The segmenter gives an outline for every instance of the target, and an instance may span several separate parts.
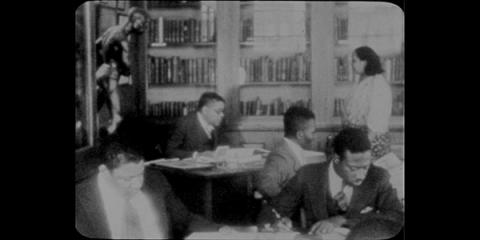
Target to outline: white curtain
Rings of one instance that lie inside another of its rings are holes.
[[[366,45],[372,47],[375,51],[381,55],[400,52],[402,43],[404,38],[404,15],[402,9],[393,4],[387,3],[361,2],[349,2],[348,33],[349,45],[353,49],[359,46]]]

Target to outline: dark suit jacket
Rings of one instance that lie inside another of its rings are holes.
[[[177,199],[165,177],[160,172],[146,168],[145,173],[145,180],[142,189],[152,200],[155,210],[159,215],[166,217],[167,226],[164,228],[169,230],[168,236],[175,239],[179,238],[183,238],[192,231],[218,231],[219,225],[210,222],[188,211],[181,201]],[[103,207],[96,176],[87,179],[76,185],[76,229],[83,235],[92,238],[111,238],[108,225]]]
[[[209,139],[207,135],[201,125],[197,117],[197,112],[193,112],[182,118],[178,122],[175,130],[168,142],[166,152],[167,156],[171,158],[184,158],[191,157],[194,151],[202,152],[209,150],[213,150],[217,147],[217,143],[218,135],[216,129],[212,131],[212,139]]]
[[[264,168],[259,172],[258,177],[257,188],[264,196],[268,198],[273,197],[279,194],[283,188],[291,178],[293,178],[296,172],[301,166],[298,160],[286,141],[285,139],[282,139],[272,152],[268,156],[265,163]]]
[[[298,170],[297,175],[289,181],[289,182],[279,195],[272,199],[272,206],[283,216],[290,217],[296,210],[299,206],[305,208],[306,218],[306,225],[308,229],[317,221],[326,219],[340,214],[338,207],[334,202],[329,190],[328,170],[329,162],[307,165]],[[401,204],[396,194],[389,181],[389,175],[387,171],[381,168],[372,165],[368,171],[366,178],[361,185],[357,187],[353,187],[353,192],[349,208],[343,216],[348,220],[344,227],[351,228],[361,221],[373,218],[386,220],[403,225],[403,214]],[[270,206],[266,206],[261,212],[259,216],[259,224],[263,224],[268,222],[273,223],[275,218]],[[365,214],[360,212],[367,207],[371,207],[374,210]]]

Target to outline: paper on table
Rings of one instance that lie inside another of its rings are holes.
[[[158,159],[145,162],[145,165],[147,165],[159,163],[164,162],[177,161],[181,160],[178,158],[174,158],[170,159],[160,158],[162,159]]]
[[[345,228],[335,228],[333,232],[326,234],[322,234],[316,239],[329,240],[344,240],[350,231],[349,229]],[[312,238],[315,239],[317,238]]]
[[[214,166],[211,164],[207,163],[197,162],[193,160],[184,160],[180,161],[159,161],[154,163],[155,165],[159,165],[168,167],[173,168],[188,170],[189,169],[200,169],[211,168]]]
[[[297,232],[283,232],[275,233],[253,232],[236,232],[232,233],[210,232],[194,232],[185,239],[204,240],[202,239],[208,240],[206,239],[213,240],[271,240],[294,240],[299,233]]]

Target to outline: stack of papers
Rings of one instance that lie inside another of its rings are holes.
[[[205,169],[212,168],[215,166],[212,164],[208,163],[198,162],[192,159],[187,159],[180,161],[178,159],[175,159],[171,160],[158,160],[147,162],[150,164],[156,165],[173,168],[186,170],[201,169]]]

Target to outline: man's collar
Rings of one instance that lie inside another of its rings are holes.
[[[197,117],[203,129],[209,134],[213,131],[214,127],[205,120],[203,115],[199,112],[197,112]]]

